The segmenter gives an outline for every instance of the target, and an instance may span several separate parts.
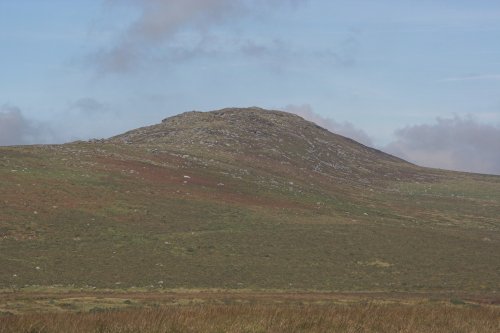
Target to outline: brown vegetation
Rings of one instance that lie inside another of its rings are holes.
[[[115,311],[107,311],[96,309],[90,313],[65,313],[35,314],[0,317],[0,333],[23,332],[76,332],[107,332],[111,333],[134,332],[410,332],[414,333],[476,332],[500,332],[500,309],[496,307],[433,304],[416,304],[412,305],[369,303],[352,305],[259,305],[253,304],[174,306]]]

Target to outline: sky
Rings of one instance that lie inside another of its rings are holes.
[[[500,175],[500,2],[496,0],[145,0],[0,0],[0,145],[56,143],[112,136],[131,129],[156,123],[169,116],[192,110],[208,111],[228,107],[256,106],[296,113],[333,131],[424,166]]]

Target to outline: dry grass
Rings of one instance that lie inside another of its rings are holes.
[[[128,310],[86,313],[64,313],[32,314],[17,316],[6,316],[0,319],[0,333],[23,332],[33,333],[38,332],[101,332],[114,333],[137,332],[353,332],[402,332],[423,333],[496,332],[500,332],[500,308],[485,306],[462,306],[438,304],[416,304],[412,305],[367,303],[352,305],[250,305],[220,305],[174,306]]]

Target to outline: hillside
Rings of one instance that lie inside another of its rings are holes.
[[[208,288],[355,291],[407,291],[492,293],[500,290],[500,177],[422,168],[328,131],[295,115],[255,108],[186,113],[165,119],[159,124],[134,130],[109,139],[54,145],[0,147],[0,288],[28,288],[34,286],[97,288]]]

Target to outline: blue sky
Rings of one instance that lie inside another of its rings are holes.
[[[291,111],[322,124],[332,130],[423,165],[479,172],[500,173],[500,5],[499,1],[429,0],[266,0],[90,0],[74,1],[52,0],[0,0],[0,145],[58,142],[109,136],[137,127],[158,122],[168,116],[191,110],[210,110],[232,106],[254,106]]]

